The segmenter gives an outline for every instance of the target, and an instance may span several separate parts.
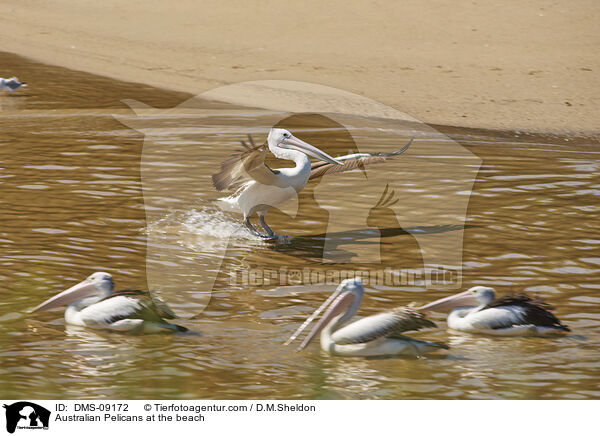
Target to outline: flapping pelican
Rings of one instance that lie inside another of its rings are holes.
[[[69,324],[99,329],[104,329],[122,332],[135,333],[185,332],[187,328],[167,322],[164,318],[171,319],[175,318],[174,313],[161,301],[147,292],[136,290],[126,290],[114,292],[114,283],[111,275],[104,272],[95,272],[83,281],[49,299],[32,310],[33,313],[61,306],[68,305],[65,314],[65,320]]]
[[[475,286],[464,292],[437,300],[418,309],[420,312],[433,311],[443,311],[454,308],[449,314],[447,322],[450,329],[467,332],[488,334],[502,336],[544,336],[571,331],[550,312],[554,308],[544,302],[521,293],[495,298],[495,293],[492,288],[481,286]]]
[[[266,223],[264,218],[269,209],[291,198],[303,189],[308,181],[326,175],[361,168],[365,165],[384,161],[402,153],[408,148],[412,140],[400,150],[392,153],[356,153],[335,158],[313,146],[297,138],[285,129],[274,128],[269,131],[267,141],[268,149],[278,158],[294,161],[296,165],[292,168],[271,169],[265,163],[267,149],[264,145],[256,146],[250,136],[248,144],[242,140],[245,151],[226,160],[222,165],[220,171],[212,176],[213,185],[218,191],[231,190],[235,191],[231,196],[218,199],[225,210],[243,212],[245,226],[254,234],[263,238],[274,239],[278,237]],[[260,222],[266,234],[258,232],[250,222],[250,218],[254,213],[258,214]],[[322,161],[311,164],[309,155]]]
[[[7,90],[11,92],[15,91],[21,87],[25,87],[28,85],[27,84],[23,82],[19,82],[18,78],[16,77],[12,77],[8,79],[0,78],[0,91],[3,90]]]
[[[349,324],[346,324],[357,311],[360,305],[364,288],[360,278],[344,280],[337,289],[296,331],[285,344],[289,345],[325,308],[330,307],[297,349],[303,350],[319,332],[323,351],[333,355],[350,356],[382,356],[405,355],[419,356],[424,353],[449,348],[444,344],[417,340],[401,335],[407,331],[414,331],[429,327],[437,327],[434,323],[428,320],[420,313],[408,307],[401,307],[363,318]]]

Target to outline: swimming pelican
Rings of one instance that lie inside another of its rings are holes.
[[[291,343],[325,308],[330,307],[298,348],[298,352],[305,348],[320,331],[321,349],[332,355],[351,356],[375,356],[414,355],[419,356],[424,353],[449,348],[444,344],[417,340],[401,335],[406,331],[414,331],[429,327],[437,327],[434,323],[426,319],[423,315],[409,307],[401,307],[363,318],[349,324],[346,324],[357,311],[360,305],[364,288],[360,278],[343,280],[337,289],[296,331],[285,344]]]
[[[266,223],[264,218],[269,209],[291,198],[303,189],[308,181],[326,175],[361,168],[365,165],[384,161],[402,153],[408,148],[412,140],[400,150],[392,153],[356,153],[335,158],[313,146],[297,138],[285,129],[274,128],[269,131],[267,142],[268,148],[277,158],[291,160],[296,164],[294,168],[271,169],[265,163],[267,152],[265,145],[256,146],[249,135],[250,144],[242,141],[245,151],[226,160],[222,165],[220,171],[212,176],[213,185],[218,191],[236,190],[231,196],[218,199],[225,210],[243,212],[245,226],[254,234],[263,238],[274,239],[278,237]],[[267,234],[259,233],[250,222],[250,218],[254,213],[258,214],[260,223]],[[322,161],[311,164],[309,155]]]
[[[147,292],[136,290],[125,290],[114,292],[114,283],[111,275],[104,272],[95,272],[83,281],[49,299],[32,310],[34,312],[46,310],[68,304],[65,314],[65,320],[69,324],[99,329],[105,329],[122,332],[137,333],[185,332],[187,328],[167,322],[163,318],[172,319],[176,317],[172,311],[161,301]]]
[[[27,84],[23,82],[19,82],[19,81],[17,77],[12,77],[8,79],[0,78],[0,91],[5,89],[11,92],[15,91],[21,87],[25,87],[28,85]]]
[[[450,329],[467,332],[488,334],[502,336],[528,336],[533,335],[544,336],[571,331],[568,327],[560,322],[550,311],[554,310],[552,306],[538,299],[534,299],[522,293],[495,298],[495,293],[492,288],[481,286],[475,286],[464,292],[432,302],[418,309],[420,312],[433,311],[442,311],[446,309],[455,308],[449,314],[447,322]]]

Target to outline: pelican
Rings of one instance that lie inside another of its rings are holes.
[[[329,307],[327,311],[298,348],[298,352],[305,348],[319,332],[322,350],[332,355],[349,356],[383,356],[406,355],[419,356],[424,353],[449,348],[444,344],[417,340],[401,335],[406,331],[414,331],[429,327],[437,327],[434,323],[426,319],[423,315],[409,307],[401,307],[363,318],[348,324],[347,323],[357,311],[360,305],[364,288],[360,278],[345,279],[335,291],[296,331],[284,345],[290,344],[325,308]]]
[[[99,329],[104,329],[121,332],[136,333],[185,332],[187,328],[167,322],[164,318],[171,319],[175,318],[174,313],[161,301],[147,292],[136,290],[125,290],[114,292],[114,283],[111,275],[104,272],[95,272],[78,284],[56,295],[34,308],[31,312],[37,312],[61,306],[68,305],[65,312],[65,320],[69,324]]]
[[[269,209],[293,197],[303,189],[308,181],[326,175],[361,168],[367,164],[385,161],[404,152],[409,146],[412,140],[400,150],[392,153],[356,153],[335,158],[313,146],[297,138],[285,129],[273,128],[268,134],[267,145],[272,154],[281,159],[293,160],[296,165],[292,168],[271,169],[265,163],[268,148],[263,145],[256,146],[249,135],[249,144],[242,140],[245,151],[226,160],[221,166],[220,171],[212,176],[213,185],[218,191],[233,190],[234,194],[217,200],[225,210],[242,212],[244,216],[244,224],[254,235],[267,239],[274,239],[278,237],[265,222],[265,215]],[[267,234],[260,233],[250,222],[250,218],[254,213],[258,214],[260,223]],[[309,155],[323,162],[311,163]]]
[[[16,77],[12,77],[8,79],[0,78],[0,91],[3,90],[7,90],[11,92],[15,91],[21,87],[25,87],[28,85],[27,84],[23,82],[19,82],[18,78]]]
[[[540,300],[532,298],[522,293],[496,298],[494,289],[482,286],[475,286],[464,292],[432,302],[418,309],[420,312],[437,311],[454,308],[449,314],[447,322],[449,328],[454,330],[475,333],[482,333],[500,336],[544,336],[571,331],[568,327],[560,322],[550,311],[554,310],[552,306]]]

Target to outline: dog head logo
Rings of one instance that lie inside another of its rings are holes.
[[[16,429],[48,429],[50,416],[51,412],[45,408],[34,403],[25,401],[21,401],[8,405],[4,404],[6,419],[6,428],[9,433],[14,433]]]

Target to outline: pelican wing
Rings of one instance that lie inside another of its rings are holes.
[[[332,340],[339,345],[364,343],[372,341],[382,337],[404,339],[402,333],[408,331],[414,331],[429,327],[436,327],[435,323],[425,318],[424,315],[409,307],[402,307],[360,319],[339,329],[332,334]]]
[[[342,163],[342,165],[335,165],[330,163],[319,161],[313,162],[311,165],[311,174],[309,180],[319,178],[325,175],[349,171],[356,169],[364,169],[364,166],[378,163],[382,163],[403,153],[409,148],[413,140],[412,138],[406,145],[399,150],[389,153],[356,153],[334,158]]]
[[[497,329],[502,329],[520,325],[534,325],[540,327],[549,327],[567,331],[571,330],[565,325],[550,311],[555,308],[539,299],[532,298],[522,293],[518,293],[497,298],[478,312],[482,316],[488,314],[487,319],[484,321],[488,328]]]
[[[152,298],[148,293],[138,290],[124,290],[115,293],[92,305],[86,308],[81,311],[82,320],[87,324],[94,325],[108,325],[124,319],[137,319],[145,321],[160,323],[164,323],[162,316],[168,313],[157,307]]]
[[[279,171],[271,169],[265,164],[265,160],[267,153],[267,148],[265,144],[256,147],[252,139],[249,135],[250,145],[243,141],[241,142],[245,150],[229,158],[222,163],[220,171],[212,175],[213,186],[219,191],[234,189],[243,184],[253,180],[266,185],[273,185],[283,187],[280,178],[278,177]]]

